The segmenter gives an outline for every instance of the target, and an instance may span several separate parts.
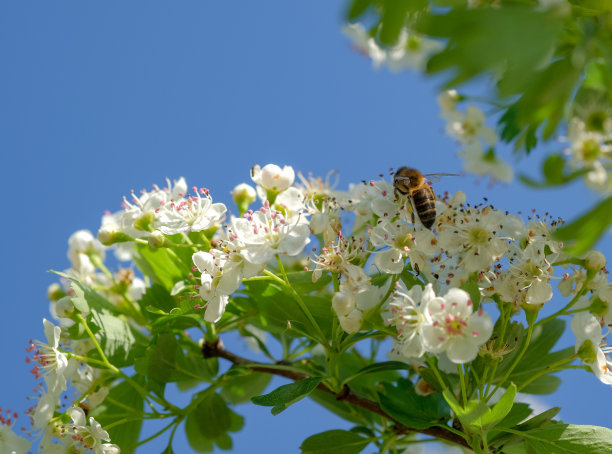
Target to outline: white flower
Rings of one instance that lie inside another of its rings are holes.
[[[425,319],[422,328],[422,335],[427,351],[434,353],[444,352],[452,362],[460,364],[473,360],[477,355],[480,346],[488,340],[492,333],[493,323],[490,317],[481,308],[474,314],[472,302],[467,292],[453,287],[442,297],[435,297],[428,300],[424,307]]]
[[[355,223],[354,229],[358,228],[364,224],[371,221],[372,217],[375,215],[381,218],[392,217],[400,210],[400,205],[396,202],[393,187],[389,182],[382,180],[376,180],[354,185],[349,185],[349,192],[345,195],[345,199],[340,200],[340,205],[346,210],[355,212],[357,216]]]
[[[267,191],[271,191],[278,193],[288,189],[293,184],[295,177],[294,169],[290,166],[284,166],[283,169],[274,164],[267,164],[262,169],[259,165],[255,165],[251,170],[251,177],[253,181]]]
[[[277,254],[293,256],[299,254],[310,241],[310,231],[306,217],[301,213],[289,216],[285,216],[282,212],[271,209],[267,201],[263,208],[253,213],[247,213],[244,218],[237,218],[232,220],[231,227],[228,232],[234,242],[240,245],[240,254],[249,262],[255,264],[264,264]]]
[[[424,37],[414,33],[409,33],[407,29],[403,28],[400,33],[397,44],[387,51],[387,55],[385,61],[392,71],[400,71],[407,68],[420,71],[424,69],[428,59],[433,54],[443,49],[444,45],[441,42]]]
[[[31,447],[31,443],[27,440],[15,434],[10,426],[0,423],[0,452],[8,454],[25,454]]]
[[[357,309],[355,309],[345,316],[340,316],[339,321],[341,326],[345,332],[351,334],[355,333],[359,331],[361,327],[363,319],[363,315],[361,311]]]
[[[446,128],[449,135],[458,141],[463,144],[473,144],[481,139],[490,146],[494,146],[497,142],[497,136],[496,132],[485,124],[486,119],[484,113],[477,106],[471,105],[467,107],[465,115],[457,111],[448,113],[447,118],[448,122]]]
[[[370,36],[362,25],[358,23],[351,24],[346,24],[342,29],[343,33],[349,37],[352,40],[354,48],[360,53],[372,59],[373,65],[375,68],[379,68],[386,59],[387,55],[385,51],[377,45],[376,41]]]
[[[346,316],[355,309],[355,296],[350,292],[336,292],[332,298],[332,307],[338,316]]]
[[[211,197],[206,189],[192,188],[195,195],[175,200],[171,200],[165,203],[158,209],[155,227],[165,234],[170,235],[181,233],[196,232],[208,229],[221,222],[227,209],[223,203],[213,203]]]
[[[389,246],[389,249],[377,253],[374,259],[375,264],[383,273],[398,274],[403,271],[405,258],[409,258],[415,270],[420,270],[429,275],[430,264],[426,261],[441,251],[437,239],[429,229],[417,228],[409,224],[403,223],[399,220],[391,221],[386,219],[379,221],[375,228],[370,230],[370,240],[375,247]]]
[[[46,428],[53,417],[56,409],[60,406],[60,399],[59,394],[49,392],[47,393],[42,393],[37,403],[32,416],[32,420],[34,427],[41,429]]]
[[[208,252],[200,251],[193,254],[192,259],[198,270],[202,273],[199,293],[203,300],[207,302],[205,316],[205,321],[215,322],[220,319],[228,302],[228,296],[237,290],[243,277],[250,277],[261,271],[262,266],[255,266],[245,261],[242,256],[236,253],[229,254],[220,250],[212,249]]]
[[[522,250],[514,244],[510,245],[509,262],[509,267],[507,271],[499,280],[495,288],[504,302],[509,302],[533,304],[542,304],[550,300],[553,294],[552,287],[549,282],[553,275],[553,268],[546,259],[543,243],[530,243]]]
[[[345,289],[355,295],[367,291],[370,286],[370,278],[362,267],[354,264],[352,262],[363,259],[365,256],[364,246],[365,242],[365,238],[361,236],[346,238],[339,232],[336,244],[331,244],[323,248],[321,253],[315,261],[315,268],[313,272],[313,282],[317,281],[321,275],[323,270],[341,274],[344,280],[341,284],[341,289]]]
[[[110,441],[109,435],[93,417],[89,417],[89,426],[87,426],[85,413],[80,407],[73,407],[68,410],[73,423],[64,427],[65,432],[71,436],[73,449],[79,449],[86,452],[107,454],[120,453],[119,448],[115,445],[101,442],[106,441]]]
[[[456,114],[456,105],[460,98],[456,90],[453,89],[444,91],[438,95],[437,100],[439,105],[441,109],[441,114],[442,118],[448,118],[448,117]]]
[[[495,155],[493,148],[489,149],[487,152],[483,152],[482,145],[478,142],[466,144],[464,148],[459,154],[463,161],[463,167],[466,172],[484,176],[487,175],[493,180],[500,181],[507,183],[511,182],[513,178],[513,170],[511,166]]]
[[[583,350],[584,355],[581,359],[588,365],[595,374],[599,380],[605,384],[612,385],[612,360],[608,359],[602,347],[604,338],[599,320],[593,315],[588,312],[578,312],[572,319],[571,324],[571,328],[576,337],[575,351]],[[610,351],[609,347],[604,350]]]
[[[34,366],[35,374],[43,376],[49,393],[58,394],[67,388],[65,372],[67,372],[68,362],[66,355],[58,350],[61,333],[61,328],[57,326],[45,319],[43,319],[45,333],[47,340],[47,344],[37,341],[37,350],[34,359],[40,364]]]
[[[78,274],[83,276],[93,274],[97,268],[91,261],[90,254],[99,256],[102,262],[105,256],[104,248],[98,240],[94,237],[90,231],[86,230],[79,230],[71,235],[68,241],[69,247],[67,254],[73,268]]]
[[[425,346],[423,343],[421,333],[422,326],[425,319],[420,305],[426,305],[429,300],[436,298],[431,284],[428,284],[424,290],[418,285],[413,286],[409,291],[397,290],[389,301],[390,312],[385,317],[389,325],[394,327],[397,331],[398,335],[394,341],[392,353],[397,354],[403,359],[421,357],[425,351]]]
[[[439,221],[437,227],[440,246],[446,251],[448,255],[460,254],[463,261],[463,265],[468,272],[481,271],[487,271],[493,263],[501,258],[508,249],[507,238],[499,235],[504,233],[506,229],[512,226],[511,230],[515,230],[515,225],[517,218],[508,216],[487,206],[482,209],[466,208],[455,210],[447,210],[438,217]],[[507,221],[509,225],[505,225]]]

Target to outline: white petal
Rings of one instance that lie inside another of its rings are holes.
[[[228,302],[228,296],[224,295],[220,295],[222,296],[217,296],[208,302],[204,318],[206,321],[214,323],[220,319],[224,312],[226,306]]]
[[[471,361],[476,358],[479,348],[479,346],[459,337],[457,337],[450,340],[446,352],[449,359],[454,363],[461,364]]]

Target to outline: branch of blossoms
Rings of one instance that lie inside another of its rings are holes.
[[[356,393],[346,384],[340,393],[335,392],[323,383],[319,383],[317,389],[326,393],[334,396],[337,400],[346,402],[374,413],[393,422],[395,432],[399,434],[419,433],[450,442],[461,446],[468,447],[465,438],[441,427],[434,427],[423,429],[410,428],[401,423],[388,414],[381,408],[379,404]],[[253,361],[235,354],[225,349],[222,340],[218,339],[214,342],[205,342],[202,348],[204,358],[220,357],[230,361],[233,365],[240,366],[244,366],[254,371],[276,375],[296,381],[303,380],[310,377],[309,375],[290,370],[272,368],[267,364]]]

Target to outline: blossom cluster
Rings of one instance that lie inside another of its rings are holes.
[[[609,168],[612,163],[612,116],[598,122],[586,122],[575,116],[570,122],[567,132],[567,140],[569,144],[565,151],[570,159],[570,167],[574,170],[585,170],[584,180],[587,186],[596,190],[609,192],[612,187],[609,176]]]
[[[452,373],[454,366],[475,360],[492,336],[494,322],[486,305],[509,308],[512,315],[524,310],[537,310],[553,298],[553,279],[559,279],[558,291],[572,302],[562,315],[574,314],[571,326],[576,336],[576,353],[603,383],[612,384],[612,364],[604,337],[612,323],[612,291],[602,253],[591,251],[579,259],[568,256],[552,234],[561,221],[533,216],[526,221],[487,204],[469,205],[463,192],[438,197],[435,207],[436,217],[431,229],[424,227],[409,196],[400,196],[386,179],[366,181],[339,191],[329,179],[299,176],[298,182],[291,166],[254,166],[250,174],[255,188],[243,182],[232,191],[238,217],[222,203],[213,203],[209,190],[194,188],[189,196],[182,178],[162,189],[144,191],[116,213],[104,215],[97,239],[87,230],[76,231],[69,239],[68,256],[71,265],[60,282],[49,289],[52,313],[59,325],[43,320],[47,342],[32,343],[32,373],[41,381],[34,404],[28,412],[42,451],[52,453],[70,449],[109,453],[119,452],[107,433],[92,416],[88,421],[81,407],[96,408],[108,395],[108,370],[98,362],[87,363],[88,353],[99,346],[99,333],[90,333],[90,338],[71,340],[68,330],[89,315],[86,308],[79,305],[71,279],[93,288],[108,302],[130,318],[130,327],[143,331],[147,322],[138,303],[148,290],[151,281],[132,266],[112,272],[103,265],[109,248],[114,250],[119,259],[138,258],[143,249],[167,249],[176,255],[179,248],[188,248],[192,269],[172,284],[171,296],[192,303],[187,309],[209,324],[227,320],[226,309],[246,280],[271,278],[289,285],[284,266],[292,263],[311,274],[312,282],[331,278],[331,284],[319,291],[330,298],[329,311],[347,337],[378,325],[394,335],[390,357],[418,365],[427,357],[437,357],[440,367]],[[477,122],[453,127],[453,134],[474,141],[486,140],[493,133]],[[27,444],[5,424],[0,427],[16,452],[23,452]],[[313,238],[320,247],[304,252]],[[258,207],[250,207],[259,199]]]

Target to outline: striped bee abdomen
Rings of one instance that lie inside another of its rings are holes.
[[[422,223],[426,228],[431,229],[435,221],[436,215],[435,195],[430,187],[424,187],[412,191],[411,196],[413,200],[416,211]]]

